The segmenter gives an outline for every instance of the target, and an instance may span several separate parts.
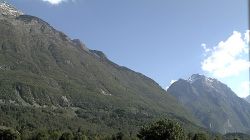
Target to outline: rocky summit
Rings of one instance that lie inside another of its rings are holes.
[[[15,17],[22,15],[23,15],[23,13],[15,8],[16,7],[11,6],[11,5],[4,1],[0,1],[0,12],[2,16],[6,16]]]
[[[184,105],[190,112],[192,112],[196,119],[200,120],[203,125],[210,130],[219,132],[223,133],[234,132],[249,132],[250,128],[250,104],[243,99],[238,97],[229,87],[217,80],[212,78],[205,77],[204,75],[194,74],[188,80],[180,79],[174,83],[168,88],[167,92],[172,95],[176,97],[180,103]]]

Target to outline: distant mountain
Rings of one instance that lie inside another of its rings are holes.
[[[0,3],[0,106],[0,125],[16,128],[19,131],[31,130],[43,128],[58,129],[76,129],[80,127],[94,132],[107,133],[112,133],[118,131],[129,131],[133,132],[148,121],[158,117],[169,117],[178,119],[191,124],[196,121],[193,116],[171,95],[161,88],[156,82],[140,73],[131,70],[125,67],[120,66],[110,61],[102,51],[88,49],[79,39],[72,40],[66,35],[50,26],[48,23],[34,16],[25,15],[6,3]]]
[[[246,97],[245,100],[250,103],[250,95]]]
[[[202,124],[211,130],[223,133],[234,132],[249,132],[250,128],[250,104],[245,101],[245,100],[240,98],[228,87],[226,85],[215,79],[210,78],[197,74],[193,74],[188,80],[180,79],[174,83],[168,88],[167,92],[172,95],[176,97],[178,101],[191,111],[196,118],[202,122]]]

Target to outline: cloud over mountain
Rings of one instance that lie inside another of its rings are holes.
[[[61,3],[64,2],[69,1],[67,0],[42,0],[45,2],[49,2],[51,4],[56,5]]]
[[[215,77],[221,78],[233,76],[237,75],[241,72],[249,69],[249,63],[247,59],[248,51],[248,47],[247,43],[249,42],[249,37],[247,33],[248,31],[245,34],[243,38],[241,32],[234,31],[232,35],[225,41],[221,41],[214,47],[208,51],[207,52],[207,48],[204,48],[205,53],[207,57],[206,58],[201,64],[202,64],[202,70],[203,70],[210,73],[211,74]]]
[[[249,38],[249,31],[248,29],[245,33],[241,33],[237,31],[234,31],[232,35],[228,37],[225,41],[220,41],[217,45],[213,47],[209,47],[203,44],[201,46],[203,47],[204,51],[203,53],[205,58],[204,59],[201,63],[201,69],[205,72],[211,76],[221,80],[231,86],[233,90],[237,93],[237,95],[241,97],[245,97],[249,95],[248,72],[250,64],[248,60],[248,54],[249,48],[248,50]]]

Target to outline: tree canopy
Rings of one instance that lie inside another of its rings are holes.
[[[163,119],[150,124],[143,127],[142,127],[137,136],[142,140],[184,140],[185,138],[185,134],[183,129],[178,122],[171,120],[167,119]]]

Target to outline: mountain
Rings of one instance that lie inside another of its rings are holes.
[[[11,5],[4,1],[0,1],[0,11],[1,15],[0,16],[3,16],[16,17],[20,15],[23,15],[23,13],[15,8],[16,7],[11,6]]]
[[[206,77],[198,74],[193,74],[188,80],[180,79],[174,83],[168,88],[167,92],[172,95],[189,110],[190,110],[197,119],[201,121],[204,126],[210,130],[219,132],[223,133],[234,132],[249,132],[250,128],[250,104],[245,101],[245,100],[240,98],[228,87],[226,85],[215,79]]]
[[[246,97],[245,100],[250,103],[250,95]]]
[[[87,48],[86,45],[77,39],[71,39],[63,33],[55,29],[46,22],[36,17],[24,14],[13,7],[6,3],[1,3],[0,6],[0,103],[0,125],[15,128],[19,131],[33,130],[45,128],[54,129],[76,129],[80,127],[92,132],[107,133],[112,133],[118,131],[134,132],[141,126],[154,118],[165,117],[175,118],[184,122],[191,124],[196,123],[194,118],[175,98],[160,87],[156,82],[140,73],[131,70],[125,67],[116,64],[109,60],[103,52]]]

